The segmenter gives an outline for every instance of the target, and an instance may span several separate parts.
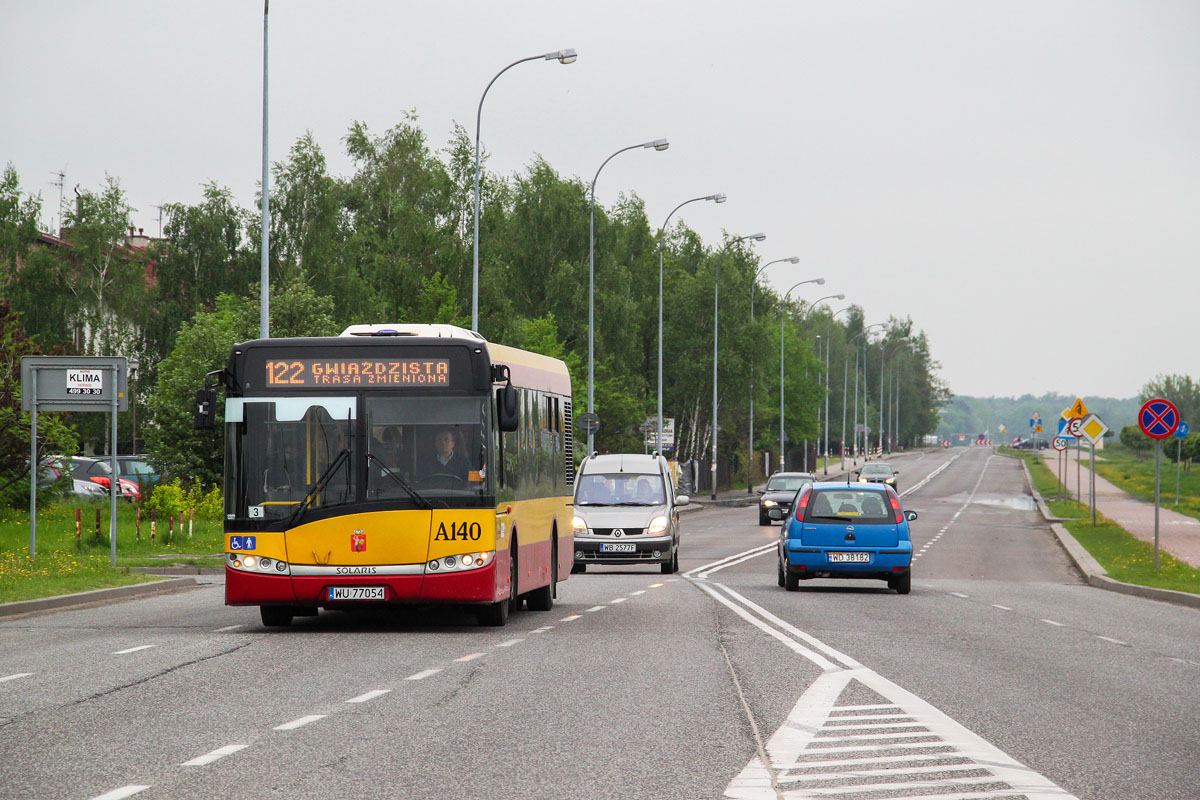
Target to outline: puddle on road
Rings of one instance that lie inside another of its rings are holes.
[[[1023,494],[977,493],[972,500],[973,503],[992,507],[1024,511],[1032,511],[1036,509],[1036,505],[1031,495]],[[961,492],[954,495],[945,496],[939,500],[953,505],[961,505],[967,501],[969,493]]]

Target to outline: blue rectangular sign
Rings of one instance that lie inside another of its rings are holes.
[[[230,551],[251,551],[256,549],[256,536],[230,536]]]

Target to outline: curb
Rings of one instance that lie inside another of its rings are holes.
[[[104,601],[145,596],[194,587],[198,584],[194,578],[179,578],[103,589],[0,604],[0,617],[4,617],[44,610],[61,610]]]
[[[1108,577],[1107,572],[1099,563],[1070,533],[1049,510],[1043,499],[1034,486],[1027,464],[1024,459],[1018,459],[1022,466],[1031,493],[1041,514],[1050,525],[1051,530],[1069,558],[1090,586],[1129,595],[1187,606],[1200,608],[1200,595],[1160,588],[1122,582]]]

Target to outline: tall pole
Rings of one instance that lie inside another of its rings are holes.
[[[858,414],[859,410],[858,403],[859,349],[857,343],[855,345],[855,379],[854,410],[853,443],[852,450],[853,458],[852,465],[857,467],[857,457],[859,453],[858,446]]]
[[[482,107],[488,92],[497,79],[508,70],[519,64],[539,59],[547,60],[557,60],[563,64],[573,63],[577,57],[576,53],[572,48],[523,58],[510,64],[495,75],[487,85],[478,104],[475,144],[473,244],[472,301],[472,330],[479,331],[478,308],[479,286],[479,225],[481,169],[480,154],[480,136]]]
[[[842,427],[840,443],[841,471],[845,471],[845,443],[847,404],[848,363],[849,363],[848,355],[844,354],[843,358],[844,366],[844,385],[842,411]]]
[[[750,380],[749,405],[749,429],[747,483],[747,494],[752,493],[754,462],[754,405],[755,385],[754,358],[750,362],[751,373]],[[751,293],[750,314],[751,326],[753,327],[755,317],[754,310],[754,299],[758,276],[770,266],[774,264],[786,262],[794,264],[800,260],[794,256],[768,262],[758,269],[752,280]]]
[[[880,398],[878,444],[880,455],[882,458],[883,448],[884,410],[884,370],[886,350],[886,345],[881,345],[880,384]]]
[[[263,43],[263,113],[262,136],[262,180],[261,225],[260,303],[260,327],[259,338],[269,338],[269,288],[270,284],[269,261],[269,171],[268,138],[268,22],[269,0],[264,0]]]
[[[757,233],[747,236],[738,237],[727,241],[719,253],[716,263],[714,285],[714,342],[713,355],[712,445],[710,473],[712,483],[711,488],[711,499],[716,500],[717,486],[718,422],[718,348],[719,326],[719,271],[723,255],[730,245],[748,239],[760,241],[766,238],[764,233]]]
[[[594,240],[595,185],[601,171],[613,158],[621,153],[637,148],[663,150],[668,149],[669,143],[665,138],[621,148],[605,159],[596,173],[590,187],[589,263],[589,300],[588,325],[588,414],[594,414]],[[588,433],[587,455],[594,451],[594,433]]]
[[[1160,496],[1160,473],[1161,451],[1162,447],[1161,440],[1155,440],[1155,503],[1154,526],[1154,568],[1157,572],[1159,568],[1159,518]]]
[[[781,300],[780,326],[781,330],[780,343],[780,385],[779,389],[780,401],[780,471],[785,471],[785,451],[784,402],[784,363],[785,359],[784,340],[784,335],[787,312],[787,303],[791,293],[800,286],[812,283],[824,285],[824,278],[818,278],[798,282],[788,289]],[[814,307],[823,300],[834,298],[843,299],[845,295],[830,295],[817,299],[810,308]],[[807,472],[806,450],[805,459],[805,468]]]
[[[679,209],[688,204],[700,201],[713,201],[718,204],[726,202],[726,195],[722,193],[715,194],[689,199],[678,205],[669,213],[659,233],[659,285],[658,308],[658,349],[657,380],[657,450],[661,456],[663,449],[663,431],[664,425],[663,402],[663,333],[664,329],[663,312],[664,286],[664,262],[665,234],[671,218]]]
[[[827,328],[827,338],[825,355],[827,380],[827,389],[825,399],[825,415],[826,461],[823,474],[828,475],[829,439],[830,435],[829,428],[829,404],[828,377],[830,373],[829,356],[830,349],[829,344],[833,322],[837,315],[848,310],[854,306],[848,306],[832,313]],[[845,395],[842,408],[843,412],[842,439],[839,451],[844,451],[845,416]],[[844,469],[844,452],[842,454]]]

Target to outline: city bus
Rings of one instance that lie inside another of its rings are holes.
[[[336,337],[258,339],[234,345],[226,368],[209,375],[224,387],[226,604],[258,606],[265,626],[289,626],[295,616],[315,616],[320,610],[403,604],[458,604],[472,607],[480,624],[500,626],[524,601],[531,610],[549,610],[573,563],[571,499],[574,469],[570,375],[563,361],[489,342],[478,334],[452,325],[353,325]],[[197,426],[214,427],[215,385],[197,395]]]

